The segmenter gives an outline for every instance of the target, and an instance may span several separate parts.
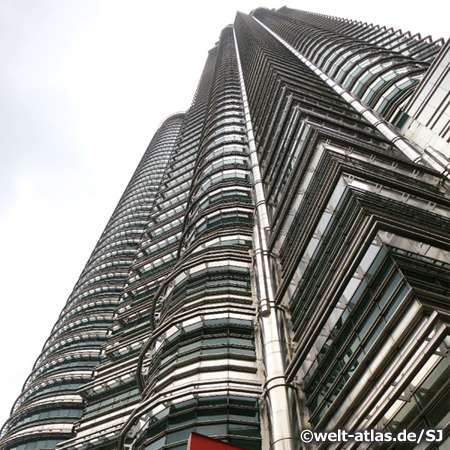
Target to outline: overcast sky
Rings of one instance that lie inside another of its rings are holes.
[[[285,1],[262,2],[225,0],[220,2],[181,1],[93,0],[0,0],[0,256],[1,309],[0,316],[0,427],[4,421],[68,296],[128,181],[159,124],[171,113],[188,109],[209,49],[214,46],[223,27],[233,22],[236,10],[249,12],[258,6],[281,7]],[[430,0],[426,2],[358,1],[305,0],[286,3],[291,7],[390,26],[437,37],[449,37],[448,25],[441,0]]]

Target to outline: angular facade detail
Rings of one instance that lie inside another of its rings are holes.
[[[396,124],[401,130],[404,135],[421,147],[433,158],[440,159],[439,153],[443,154],[447,160],[450,156],[450,118],[448,93],[450,84],[450,42],[448,41],[435,60],[406,105],[402,108],[402,112],[397,119]]]
[[[404,33],[370,25],[337,19],[315,14],[293,10],[283,7],[278,12],[263,10],[258,11],[253,15],[266,24],[313,63],[322,69],[331,77],[381,115],[390,119],[398,112],[398,108],[412,93],[427,69],[438,53],[443,42],[433,42],[428,38],[422,39],[417,36],[411,37],[409,33]]]
[[[329,442],[301,443],[302,430],[391,431],[443,430],[440,442],[421,442],[420,449],[445,449],[449,444],[449,309],[450,251],[449,162],[443,152],[397,128],[425,109],[430,80],[440,79],[440,95],[447,98],[448,47],[443,42],[347,20],[283,8],[277,11],[260,8],[248,15],[238,12],[234,24],[224,28],[216,45],[210,51],[190,110],[167,118],[157,132],[76,285],[1,432],[0,450],[62,449],[185,450],[192,431],[250,450],[283,450],[343,448]],[[413,448],[372,442],[347,442],[345,449]],[[449,116],[448,102],[439,103],[439,118]],[[447,127],[439,125],[440,143],[446,139]]]

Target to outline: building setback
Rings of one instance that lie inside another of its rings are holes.
[[[443,430],[441,442],[422,442],[420,449],[442,449],[449,445],[449,336],[450,218],[448,178],[448,115],[448,47],[440,54],[443,42],[367,24],[284,8],[277,11],[260,8],[248,15],[238,12],[234,25],[227,26],[209,54],[190,110],[167,118],[157,131],[79,279],[0,433],[0,450],[62,449],[185,450],[191,431],[251,450],[283,450],[341,448],[345,445],[325,442],[308,446],[299,440],[302,430],[392,431]],[[398,443],[348,442],[345,449],[412,448]],[[424,124],[420,112],[426,110],[426,94],[434,100],[440,122]],[[420,140],[421,119],[429,134]]]

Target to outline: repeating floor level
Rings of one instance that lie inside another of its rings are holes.
[[[276,11],[260,8],[250,14],[238,13],[234,24],[224,28],[216,45],[210,51],[190,110],[167,117],[156,133],[104,231],[33,368],[0,434],[0,450],[58,449],[63,450],[177,450],[214,448],[261,450],[413,448],[445,450],[449,445],[449,299],[450,262],[449,151],[449,45],[378,26],[285,8]],[[338,442],[337,436],[398,436],[404,431],[424,440],[383,442],[357,439]]]

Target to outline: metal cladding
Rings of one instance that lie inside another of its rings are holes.
[[[448,389],[450,226],[448,160],[435,149],[424,149],[407,139],[392,123],[402,117],[423,77],[429,86],[433,79],[427,72],[443,43],[384,28],[285,8],[276,11],[259,8],[248,15],[238,12],[234,25],[226,27],[208,57],[190,110],[167,119],[157,132],[71,295],[1,433],[0,450],[63,449],[185,450],[192,431],[250,450],[294,450],[302,448],[301,433],[306,430],[376,430],[380,432],[442,430],[441,445],[450,432],[444,404]],[[347,442],[346,449],[382,448],[378,443]],[[316,449],[332,448],[330,442],[316,442]],[[423,443],[430,450],[435,443]]]
[[[254,13],[254,17],[260,20],[312,62],[323,70],[349,91],[353,93],[375,111],[388,119],[393,118],[399,107],[413,92],[426,71],[441,49],[444,40],[433,42],[430,37],[423,38],[396,30],[311,13],[293,10],[285,7],[276,12],[258,8]]]

